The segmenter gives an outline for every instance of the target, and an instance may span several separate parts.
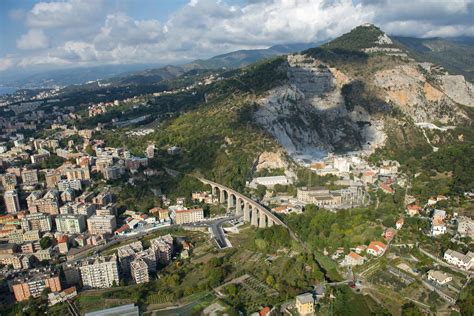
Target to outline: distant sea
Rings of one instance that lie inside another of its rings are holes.
[[[18,91],[18,88],[12,87],[4,87],[0,86],[0,95],[8,94],[10,93],[14,93],[17,89]]]

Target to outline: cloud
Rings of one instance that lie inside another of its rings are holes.
[[[17,46],[19,49],[28,50],[35,50],[47,48],[49,44],[49,40],[48,39],[42,30],[38,29],[30,29],[27,33],[21,36],[17,41]]]
[[[84,27],[102,17],[106,8],[104,0],[68,0],[70,1],[58,2],[40,2],[34,5],[27,16],[27,25],[33,28],[71,28]]]
[[[64,1],[38,2],[26,15],[26,21],[29,31],[17,40],[17,46],[25,51],[3,61],[2,68],[26,65],[48,64],[57,65],[88,65],[108,63],[177,63],[211,56],[239,49],[249,49],[266,47],[277,44],[318,42],[336,37],[365,22],[374,23],[390,34],[420,37],[474,35],[472,20],[474,13],[474,0],[413,0],[408,4],[404,1],[382,0],[247,0],[234,5],[228,0],[192,0],[172,13],[165,22],[154,19],[137,19],[111,5],[103,0],[69,0]],[[146,11],[146,1],[136,4]]]

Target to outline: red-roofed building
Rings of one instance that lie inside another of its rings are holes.
[[[265,316],[269,314],[271,310],[271,308],[267,306],[268,307],[265,307],[259,311],[259,316]]]
[[[379,241],[372,241],[367,248],[367,253],[368,253],[374,256],[378,256],[382,255],[385,251],[386,249],[386,245],[383,243]]]
[[[396,223],[396,229],[399,230],[403,227],[404,223],[404,219],[402,216]]]
[[[126,231],[130,229],[129,225],[128,224],[124,224],[124,225],[117,229],[114,233],[116,235],[121,235],[125,233]]]
[[[391,188],[391,184],[386,183],[382,183],[381,185],[380,183],[380,188],[381,188],[383,192],[390,194],[394,193],[394,191],[392,187]]]
[[[414,204],[410,204],[409,206],[408,204],[406,211],[409,216],[412,216],[419,215],[422,208],[418,205]]]

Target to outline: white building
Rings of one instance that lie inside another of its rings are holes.
[[[433,270],[429,270],[427,276],[428,280],[432,281],[438,284],[439,285],[444,285],[452,281],[452,277],[445,273],[441,271]]]
[[[111,256],[105,257],[99,257],[92,259],[85,260],[79,268],[81,276],[83,286],[85,289],[94,288],[108,288],[119,284],[119,274],[118,270],[117,259],[115,255]]]
[[[248,185],[248,186],[252,188],[256,188],[259,185],[263,185],[270,188],[277,184],[284,185],[288,185],[292,183],[286,176],[268,176],[266,177],[258,177],[253,179]]]
[[[116,227],[116,219],[114,215],[104,215],[100,216],[98,215],[94,215],[87,219],[87,225],[89,232],[91,235],[98,234],[112,234]]]
[[[343,172],[346,173],[350,171],[350,167],[351,165],[350,161],[347,160],[349,159],[342,157],[336,157],[335,156],[334,161],[333,165],[335,170],[336,168],[339,172]]]
[[[57,231],[60,232],[72,234],[78,234],[84,232],[86,228],[86,221],[84,215],[74,214],[61,214],[63,215],[58,215],[55,219]]]
[[[444,260],[448,263],[452,265],[454,265],[462,269],[466,270],[470,270],[474,264],[474,253],[469,251],[468,253],[464,255],[464,254],[458,252],[450,249],[449,249],[445,252],[444,256]]]
[[[16,213],[20,211],[19,199],[18,194],[16,190],[12,190],[4,193],[4,200],[6,207],[7,213],[12,213],[10,214]]]

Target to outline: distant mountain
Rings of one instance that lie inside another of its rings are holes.
[[[146,84],[155,83],[163,80],[172,79],[190,70],[201,69],[239,68],[264,59],[303,50],[319,45],[312,43],[310,44],[286,44],[273,46],[267,49],[245,50],[241,50],[220,55],[204,60],[197,60],[181,66],[168,66],[157,68],[162,65],[144,64],[116,65],[108,65],[93,67],[83,67],[54,70],[35,73],[21,73],[4,75],[0,80],[0,86],[23,88],[47,88],[62,87],[70,85],[81,84],[100,79],[103,79],[110,83],[119,85],[134,84]]]
[[[450,72],[454,74],[463,74],[469,81],[474,82],[474,37],[462,37],[449,39],[437,38],[429,38],[425,39],[406,37],[400,37],[394,36],[392,39],[408,48],[416,59],[419,60],[440,64]]]
[[[3,74],[0,78],[0,85],[4,86],[29,89],[38,88],[51,88],[77,84],[81,84],[99,79],[105,79],[117,76],[125,73],[132,72],[159,66],[152,64],[133,64],[129,65],[107,65],[91,67],[82,67],[61,69],[32,73]]]
[[[231,68],[240,68],[261,60],[281,55],[297,52],[320,45],[320,43],[302,43],[298,44],[276,45],[266,49],[246,50],[241,50],[216,56],[206,60],[197,60],[183,66],[183,68],[188,69],[201,68],[208,69]]]

